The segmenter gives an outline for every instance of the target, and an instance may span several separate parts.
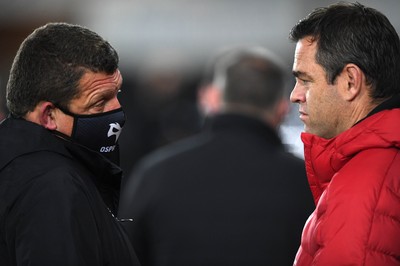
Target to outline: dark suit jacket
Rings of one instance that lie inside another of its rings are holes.
[[[134,222],[125,224],[136,251],[143,265],[292,265],[300,241],[302,228],[308,216],[314,208],[311,193],[308,187],[304,164],[302,160],[284,151],[284,147],[274,130],[258,120],[240,115],[227,114],[216,117],[209,128],[198,135],[157,151],[142,161],[125,183],[120,202],[120,218],[134,218]]]

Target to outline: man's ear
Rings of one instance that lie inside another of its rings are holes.
[[[221,97],[222,97],[220,89],[218,88],[214,85],[209,85],[199,89],[198,98],[198,102],[203,113],[203,114],[208,115],[214,115],[214,114],[219,112],[221,108]]]
[[[53,103],[48,102],[44,102],[40,107],[40,111],[39,109],[40,115],[40,124],[47,129],[51,130],[55,130],[57,129],[57,125],[55,119],[55,107]]]
[[[28,113],[25,117],[26,120],[36,123],[42,126],[47,129],[51,130],[55,130],[57,129],[57,125],[55,119],[55,107],[53,103],[45,101],[43,101],[38,104],[33,111]]]
[[[341,81],[343,85],[342,88],[341,92],[345,100],[349,101],[353,101],[361,92],[363,86],[364,78],[364,74],[363,72],[357,65],[353,64],[347,64],[343,69],[343,70],[340,76],[341,76]]]

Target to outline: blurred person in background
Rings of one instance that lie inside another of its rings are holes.
[[[305,221],[314,208],[305,173],[304,162],[286,151],[277,133],[277,129],[287,113],[289,101],[285,89],[285,76],[278,59],[261,47],[243,47],[230,50],[217,59],[213,72],[213,85],[204,89],[201,98],[214,97],[216,102],[200,101],[215,106],[202,106],[210,112],[215,110],[213,118],[202,133],[162,148],[144,158],[127,178],[121,195],[119,216],[126,219],[133,218],[134,222],[125,225],[142,265],[291,265],[300,241],[301,232]]]
[[[111,45],[95,33],[84,27],[63,23],[50,23],[37,29],[23,41],[14,60],[7,86],[7,106],[11,115],[0,124],[0,265],[116,265],[140,265],[130,242],[116,217],[121,177],[121,170],[118,166],[118,138],[125,120],[124,113],[117,97],[122,83],[122,77],[118,69],[118,54]]]
[[[339,3],[323,8],[318,8],[292,28],[290,38],[297,43],[294,55],[293,72],[296,78],[296,83],[291,95],[291,100],[299,105],[300,118],[304,124],[304,132],[301,136],[305,146],[305,155],[307,174],[317,208],[306,223],[302,238],[302,242],[296,257],[295,265],[400,265],[400,128],[398,124],[400,120],[400,43],[398,35],[386,16],[376,10],[357,3]]]
[[[130,75],[124,75],[124,83],[122,87],[124,97],[120,99],[129,122],[124,127],[124,133],[120,137],[121,166],[125,173],[129,173],[141,158],[156,149],[199,132],[201,128],[201,119],[197,104],[196,94],[201,74],[193,71],[189,71],[188,62],[182,59],[182,55],[177,52],[165,51],[161,52],[151,51],[151,55],[145,56],[138,69],[130,70]],[[124,86],[130,89],[124,90]]]

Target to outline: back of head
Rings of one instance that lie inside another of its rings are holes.
[[[118,67],[118,56],[115,50],[108,42],[92,31],[84,27],[65,23],[50,23],[37,29],[24,40],[19,49],[13,63],[7,87],[7,106],[11,114],[16,117],[22,117],[28,112],[33,110],[40,101],[49,101],[67,109],[67,105],[71,99],[78,96],[78,83],[85,71],[102,72],[109,74],[115,72]]]
[[[400,54],[400,43],[398,34],[385,15],[372,8],[366,7],[358,3],[349,3],[342,2],[323,8],[318,8],[301,21],[291,30],[290,38],[296,42],[305,37],[311,36],[317,43],[318,50],[316,56],[316,61],[323,67],[327,74],[327,79],[328,83],[333,84],[336,78],[346,64],[351,63],[355,64],[363,71],[366,76],[367,82],[371,87],[370,96],[374,99],[386,99],[400,92],[400,62],[399,58]]]
[[[222,55],[215,64],[214,79],[214,84],[222,90],[223,105],[228,109],[236,107],[247,107],[262,110],[271,110],[279,100],[284,96],[285,86],[285,73],[283,70],[282,64],[276,56],[264,48],[260,47],[251,47],[249,48],[238,48],[230,50]]]

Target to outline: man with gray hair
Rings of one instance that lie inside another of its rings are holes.
[[[158,150],[143,160],[125,182],[120,202],[120,217],[136,219],[133,223],[125,225],[142,265],[290,265],[294,258],[304,222],[313,209],[312,197],[307,185],[303,161],[286,152],[276,130],[287,113],[288,99],[285,89],[285,75],[279,63],[262,48],[245,47],[230,50],[218,57],[213,70],[212,84],[205,89],[201,95],[200,103],[206,104],[208,95],[214,102],[214,107],[205,109],[215,111],[215,115],[202,133]]]

